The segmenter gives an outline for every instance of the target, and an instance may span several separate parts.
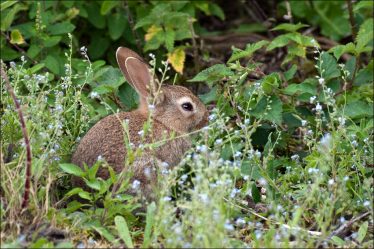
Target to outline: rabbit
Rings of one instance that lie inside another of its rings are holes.
[[[197,130],[207,125],[208,121],[208,112],[204,104],[187,88],[180,86],[163,84],[157,94],[153,91],[154,81],[148,65],[136,52],[124,47],[119,47],[116,52],[116,57],[119,67],[129,84],[135,89],[139,96],[139,106],[136,110],[129,112],[122,112],[110,115],[102,119],[91,128],[81,140],[71,160],[75,164],[81,167],[85,164],[90,167],[101,157],[112,167],[116,173],[120,173],[124,168],[124,164],[127,153],[124,141],[124,129],[121,122],[128,120],[129,140],[135,147],[141,145],[143,125],[147,120],[150,113],[152,121],[152,130],[143,143],[159,141],[169,138],[166,142],[152,150],[147,149],[138,157],[134,161],[131,167],[133,176],[131,181],[139,184],[141,194],[150,200],[154,194],[154,189],[157,183],[157,173],[161,166],[174,167],[179,163],[185,153],[191,146],[190,132]],[[109,176],[109,172],[104,166],[98,169],[97,176],[106,180]],[[73,185],[82,185],[83,183],[79,178],[73,178]],[[153,103],[149,102],[153,97]]]

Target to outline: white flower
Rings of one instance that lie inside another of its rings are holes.
[[[92,98],[93,99],[98,97],[100,95],[96,92],[94,91],[90,93],[90,98]]]
[[[97,157],[97,161],[102,161],[103,159],[104,158],[100,155]]]
[[[21,59],[22,60],[20,61],[25,62],[25,58],[22,54]]]
[[[332,137],[330,133],[326,133],[321,139],[320,142],[320,146],[319,148],[320,152],[328,152],[332,147]]]
[[[345,176],[343,179],[343,181],[348,181],[349,180],[349,176]]]
[[[370,206],[370,202],[367,200],[362,204],[366,207],[369,207]]]
[[[258,180],[260,185],[265,186],[267,183],[266,179],[262,178],[261,178]]]
[[[325,83],[325,79],[324,78],[320,78],[318,79],[319,83],[319,84],[323,85]]]
[[[132,189],[138,189],[138,188],[140,185],[140,181],[136,180],[135,179],[132,183]]]
[[[144,130],[140,130],[138,133],[138,135],[142,137],[144,134]]]
[[[248,125],[250,123],[250,119],[245,119],[244,122],[245,125]]]
[[[334,183],[334,179],[329,179],[328,183],[329,185],[333,185]]]
[[[246,221],[242,218],[238,218],[235,222],[235,224],[239,226],[244,226],[242,225],[246,224]]]
[[[223,140],[221,139],[217,139],[215,142],[216,145],[218,145],[222,144]]]
[[[167,202],[172,200],[172,198],[168,196],[167,196],[163,198],[164,199],[162,200]]]
[[[358,146],[358,142],[355,140],[354,139],[351,143],[351,144],[353,147],[357,147]]]
[[[308,122],[305,120],[301,120],[301,123],[304,128],[306,126]]]
[[[151,104],[149,104],[148,107],[149,110],[153,111],[155,109],[155,105]]]
[[[296,161],[298,161],[299,157],[299,155],[295,154],[291,156],[291,160]]]
[[[322,111],[322,107],[319,102],[317,103],[315,108],[317,112],[318,112]]]
[[[343,117],[338,117],[339,125],[343,127],[345,125],[346,119]]]
[[[231,224],[230,223],[229,219],[228,221],[227,219],[224,225],[224,228],[229,231],[233,231],[234,230],[234,226]]]
[[[261,152],[257,150],[255,151],[255,155],[257,158],[261,158]]]
[[[313,104],[317,97],[316,96],[312,96],[311,98],[310,96],[310,103]]]
[[[234,157],[239,157],[243,154],[239,151],[236,151],[234,155]]]

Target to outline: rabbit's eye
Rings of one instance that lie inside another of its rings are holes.
[[[182,104],[182,108],[187,111],[193,111],[193,106],[190,102],[186,102]]]

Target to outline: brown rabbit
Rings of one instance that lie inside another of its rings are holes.
[[[116,53],[117,62],[126,79],[139,95],[139,107],[134,111],[109,115],[101,120],[90,129],[80,142],[72,158],[73,163],[82,167],[85,162],[90,167],[101,157],[118,173],[123,170],[127,152],[124,141],[124,129],[121,122],[128,120],[130,142],[136,147],[141,144],[143,125],[151,114],[152,127],[150,135],[146,137],[144,143],[161,141],[173,135],[178,138],[173,138],[152,150],[146,149],[142,155],[135,159],[132,165],[133,176],[132,180],[140,184],[140,189],[146,197],[150,196],[157,181],[157,169],[153,168],[162,165],[173,167],[179,163],[183,155],[191,146],[190,138],[184,135],[206,125],[208,113],[206,107],[191,91],[184,87],[171,85],[162,85],[156,95],[154,90],[153,79],[148,66],[138,54],[127,48],[119,47]],[[104,168],[100,168],[97,175],[106,180],[109,176],[109,172]],[[82,185],[76,177],[72,182],[76,185]]]

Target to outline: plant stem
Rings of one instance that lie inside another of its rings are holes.
[[[32,158],[30,145],[30,141],[28,135],[24,118],[23,113],[20,106],[20,102],[17,99],[14,91],[11,85],[8,77],[5,70],[5,66],[2,60],[1,63],[1,75],[5,82],[7,89],[8,93],[10,94],[12,98],[18,113],[20,123],[24,139],[26,150],[26,177],[25,182],[24,193],[21,207],[22,209],[21,211],[28,206],[29,196],[30,190],[31,168]]]

